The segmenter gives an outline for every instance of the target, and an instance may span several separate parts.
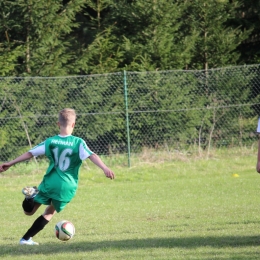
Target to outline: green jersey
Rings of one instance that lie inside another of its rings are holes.
[[[83,160],[87,159],[87,158],[94,153],[89,149],[84,140],[78,137],[70,135],[65,137],[58,135],[49,138],[44,141],[30,150],[33,156],[45,155],[49,160],[49,166],[38,189],[49,198],[54,199],[60,201],[69,202],[74,196],[76,192],[78,185],[78,179],[79,169],[81,165]]]

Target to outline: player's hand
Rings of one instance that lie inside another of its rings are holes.
[[[107,178],[114,179],[115,178],[115,174],[108,168],[104,170],[104,174],[105,174]]]
[[[3,172],[9,169],[11,166],[9,163],[5,163],[1,165],[0,166],[0,172]]]

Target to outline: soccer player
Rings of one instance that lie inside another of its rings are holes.
[[[49,166],[38,188],[36,187],[27,187],[22,190],[22,193],[26,196],[22,204],[25,215],[33,215],[42,204],[47,206],[43,214],[35,220],[32,225],[20,240],[20,245],[39,245],[31,239],[39,232],[45,227],[45,226],[52,218],[56,212],[62,211],[75,195],[78,185],[78,179],[79,169],[82,163],[82,161],[88,158],[102,170],[107,178],[114,179],[114,174],[103,162],[98,155],[97,155],[90,150],[83,139],[72,135],[76,120],[76,114],[74,109],[66,108],[59,112],[58,123],[60,133],[47,139],[27,152],[19,156],[15,159],[0,165],[0,173],[9,169],[9,168],[17,163],[27,160],[35,156],[45,155],[49,160]]]
[[[258,148],[257,161],[256,170],[259,174],[260,172],[260,138],[258,141]],[[260,117],[258,120],[257,133],[260,134]]]

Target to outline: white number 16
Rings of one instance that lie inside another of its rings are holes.
[[[59,157],[58,154],[58,148],[56,148],[52,150],[54,154],[55,161],[55,165],[58,166],[61,171],[65,171],[69,168],[71,159],[67,156],[72,154],[72,149],[67,149],[63,150]]]

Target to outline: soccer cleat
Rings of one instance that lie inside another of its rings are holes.
[[[22,193],[25,195],[26,199],[31,199],[35,197],[38,193],[39,192],[36,186],[32,187],[26,187],[22,189]]]
[[[39,245],[39,243],[33,241],[31,237],[29,240],[26,240],[22,238],[21,240],[20,238],[19,244],[22,245]]]

